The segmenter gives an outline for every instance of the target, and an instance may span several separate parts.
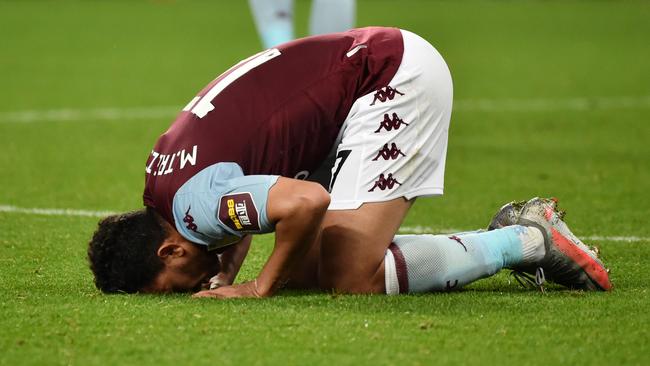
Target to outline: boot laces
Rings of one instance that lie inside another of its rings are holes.
[[[512,270],[510,274],[523,288],[535,288],[539,289],[542,293],[546,293],[543,285],[546,281],[544,271],[542,267],[537,267],[535,271],[535,275],[530,274],[522,271],[516,270]]]

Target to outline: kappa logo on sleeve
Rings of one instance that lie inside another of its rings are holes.
[[[225,195],[221,197],[218,216],[220,221],[235,231],[260,231],[258,211],[250,193],[238,193],[234,194]]]
[[[202,234],[202,233],[198,231],[198,227],[196,223],[194,223],[195,219],[194,218],[190,213],[191,206],[189,206],[187,210],[183,219],[183,222],[187,224],[186,228],[200,234]]]

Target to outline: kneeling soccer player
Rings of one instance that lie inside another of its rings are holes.
[[[88,252],[97,287],[104,292],[149,292],[198,291],[209,281],[212,288],[196,295],[213,297],[263,297],[272,295],[284,284],[296,288],[316,288],[353,293],[397,293],[449,290],[495,273],[505,267],[546,277],[572,288],[608,290],[611,286],[605,269],[592,252],[572,235],[555,210],[554,202],[535,198],[522,207],[506,206],[495,226],[507,226],[490,231],[443,236],[395,236],[396,232],[416,197],[442,194],[448,131],[452,106],[452,84],[449,70],[439,53],[425,40],[409,31],[374,27],[292,41],[243,60],[210,83],[189,103],[155,145],[147,161],[144,197],[145,209],[103,219],[90,242]],[[246,254],[253,234],[275,231],[275,247],[255,281],[232,285]]]

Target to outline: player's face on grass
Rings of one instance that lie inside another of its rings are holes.
[[[158,254],[165,266],[151,285],[144,288],[142,292],[157,293],[182,292],[197,291],[201,290],[202,286],[208,283],[209,279],[218,273],[220,269],[220,264],[218,253],[214,251],[208,251],[205,247],[193,244],[188,241],[184,240],[185,241],[172,243],[164,242],[158,250]]]

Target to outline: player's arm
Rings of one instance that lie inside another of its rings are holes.
[[[220,255],[221,269],[217,275],[210,279],[210,290],[218,287],[232,285],[238,273],[249,250],[253,235],[246,235],[238,242],[230,246]]]
[[[295,179],[279,178],[278,183],[270,191],[267,207],[269,218],[275,222],[275,247],[257,279],[257,291],[262,296],[270,296],[287,280],[291,271],[306,254],[319,238],[321,224],[330,202],[329,193],[319,184]]]
[[[329,193],[320,185],[316,183],[280,177],[269,191],[268,199],[266,207],[268,219],[275,225],[275,243],[274,248],[266,263],[255,281],[233,286],[226,286],[211,290],[199,292],[194,296],[201,297],[217,297],[221,298],[236,297],[265,297],[273,295],[278,288],[287,280],[291,271],[318,239],[320,231],[320,227],[330,201]]]

